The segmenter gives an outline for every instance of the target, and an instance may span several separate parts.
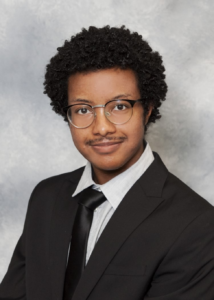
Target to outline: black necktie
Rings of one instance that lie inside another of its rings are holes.
[[[73,227],[71,243],[69,257],[65,276],[64,289],[64,295],[63,300],[71,300],[76,287],[81,276],[84,270],[88,238],[91,225],[93,217],[93,213],[96,208],[103,203],[106,199],[102,193],[90,188],[87,188],[77,196],[79,205],[77,211]]]

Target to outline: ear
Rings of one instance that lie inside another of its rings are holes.
[[[145,118],[145,126],[148,122],[148,121],[153,109],[153,106],[150,106],[147,114]]]

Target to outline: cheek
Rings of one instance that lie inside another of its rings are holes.
[[[133,128],[132,133],[131,131],[128,137],[128,141],[129,149],[134,151],[141,145],[144,137],[144,130],[142,125],[141,127],[137,127]]]
[[[85,142],[85,140],[87,136],[87,135],[83,133],[85,132],[81,132],[81,129],[77,129],[72,127],[73,128],[70,128],[71,135],[73,140],[74,144],[78,150],[82,153],[86,147]]]
[[[129,125],[127,122],[127,134],[129,141],[133,141],[131,142],[136,145],[137,144],[141,143],[142,140],[144,136],[144,121],[142,116],[140,115],[139,115],[135,117],[133,115],[132,123],[131,121]]]

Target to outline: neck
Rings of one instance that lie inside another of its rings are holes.
[[[94,182],[101,185],[104,184],[112,179],[118,175],[125,171],[125,170],[118,169],[116,170],[103,170],[96,168],[92,166],[93,172],[92,171],[93,177]]]

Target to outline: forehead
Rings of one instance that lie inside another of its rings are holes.
[[[139,92],[136,75],[133,70],[109,69],[85,73],[77,73],[69,77],[68,84],[68,96],[69,102],[72,102],[79,98],[83,99],[96,101],[97,99],[102,100],[110,100],[119,95],[129,95],[128,98],[131,99],[139,98]]]

